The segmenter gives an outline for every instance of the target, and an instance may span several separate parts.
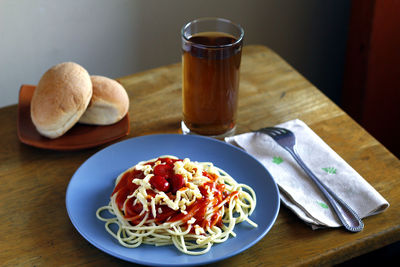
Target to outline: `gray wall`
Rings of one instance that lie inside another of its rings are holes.
[[[342,79],[350,1],[343,0],[270,0],[205,0],[201,1],[185,0],[113,0],[0,0],[0,107],[17,103],[18,99],[18,91],[21,84],[36,84],[44,72],[51,66],[64,61],[74,61],[82,65],[92,74],[104,75],[114,78],[145,70],[151,68],[180,61],[180,29],[183,24],[195,18],[207,16],[215,16],[228,18],[242,25],[245,30],[245,44],[264,44],[273,49],[303,74],[307,78],[335,101],[339,101]]]

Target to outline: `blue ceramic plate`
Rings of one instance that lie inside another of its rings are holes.
[[[263,238],[275,222],[279,209],[279,193],[277,185],[265,167],[254,158],[245,152],[231,145],[214,139],[199,136],[164,134],[166,135],[150,135],[129,139],[112,145],[96,153],[80,166],[71,179],[66,192],[66,206],[71,222],[83,237],[97,248],[115,257],[138,264],[164,266],[182,266],[206,264],[222,260],[235,255],[249,248]],[[123,247],[111,236],[105,230],[104,223],[96,218],[95,212],[101,206],[108,204],[110,195],[113,189],[115,179],[119,174],[140,161],[152,159],[162,155],[172,155],[182,158],[186,157],[193,161],[208,161],[228,172],[238,182],[247,184],[255,190],[257,198],[257,206],[250,218],[258,224],[258,228],[253,228],[246,222],[236,225],[234,230],[238,236],[229,238],[226,242],[214,245],[208,253],[198,256],[186,255],[177,250],[173,245],[160,247],[145,245],[131,249]]]

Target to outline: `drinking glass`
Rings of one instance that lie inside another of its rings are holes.
[[[220,138],[234,134],[236,126],[236,118],[238,102],[239,74],[240,70],[241,56],[244,32],[241,26],[226,19],[218,18],[200,18],[187,23],[182,29],[181,33],[182,37],[182,93],[183,109],[182,132],[185,134],[195,134],[215,137]]]

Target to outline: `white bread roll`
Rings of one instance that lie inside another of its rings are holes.
[[[81,66],[72,62],[65,62],[54,66],[44,73],[39,82],[37,87],[34,92],[31,103],[31,116],[33,123],[40,134],[50,138],[56,138],[62,135],[74,126],[86,109],[90,101],[92,94],[92,85],[90,76],[86,70]]]
[[[98,125],[109,125],[118,122],[127,114],[129,107],[129,100],[127,92],[121,84],[112,79],[102,76],[92,75],[91,79],[93,87],[93,96],[87,109],[78,122],[82,123]]]

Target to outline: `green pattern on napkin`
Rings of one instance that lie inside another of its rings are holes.
[[[283,159],[282,158],[278,156],[274,156],[272,162],[278,165],[282,163],[283,161]]]
[[[336,174],[337,169],[333,167],[326,167],[321,169],[323,170],[329,174]]]
[[[321,207],[325,209],[329,209],[329,206],[326,204],[325,203],[316,201]]]

